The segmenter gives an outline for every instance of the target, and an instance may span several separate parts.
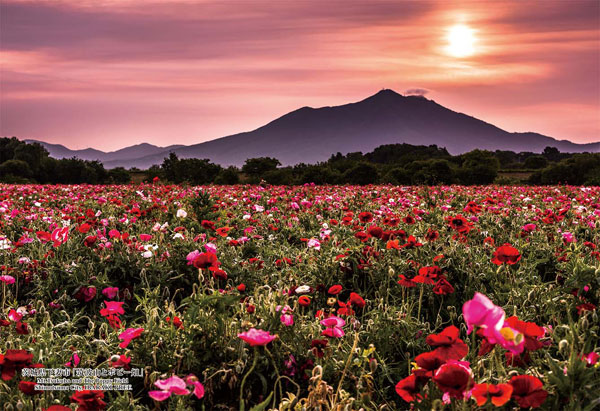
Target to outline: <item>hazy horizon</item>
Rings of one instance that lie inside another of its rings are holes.
[[[1,78],[0,135],[40,140],[74,149],[95,148],[106,152],[145,142],[159,146],[178,144],[190,145],[254,129],[303,106],[334,106],[359,101],[386,87],[401,93],[422,93],[447,108],[473,116],[510,132],[530,131],[581,144],[600,140],[600,3],[596,1],[495,2],[332,2],[324,9],[315,1],[271,3],[263,2],[174,1],[168,2],[59,0],[55,2],[4,0],[0,6]]]

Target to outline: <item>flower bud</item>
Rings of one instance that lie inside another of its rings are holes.
[[[569,344],[567,340],[561,340],[559,343],[559,351],[564,354],[566,354],[565,353],[569,346]]]
[[[376,359],[374,358],[373,358],[369,360],[369,364],[370,372],[373,373],[376,371],[378,364]]]

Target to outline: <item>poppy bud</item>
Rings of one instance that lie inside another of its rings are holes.
[[[376,359],[374,358],[373,358],[369,360],[369,364],[370,372],[373,373],[376,371],[378,364]]]
[[[568,348],[569,344],[567,340],[561,340],[559,343],[559,351],[563,353],[563,355]]]

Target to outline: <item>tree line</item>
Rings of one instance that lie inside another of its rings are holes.
[[[127,170],[121,167],[108,170],[98,161],[88,161],[75,158],[58,160],[50,157],[47,151],[38,143],[28,144],[13,138],[0,138],[0,181],[12,183],[56,183],[75,184],[84,183],[95,184],[126,183],[131,181],[132,175],[142,173],[149,182],[156,177],[166,182],[195,184],[219,184],[258,183],[289,185],[309,183],[322,184],[356,184],[360,185],[386,183],[401,185],[418,184],[460,184],[467,185],[501,183],[510,184],[516,182],[501,176],[509,172],[529,174],[527,183],[539,185],[544,184],[600,185],[600,153],[588,153],[578,154],[562,153],[556,148],[548,147],[540,154],[525,152],[475,150],[459,155],[452,156],[445,148],[404,144],[383,145],[366,154],[356,152],[345,154],[335,153],[326,161],[315,164],[300,164],[282,167],[278,159],[269,157],[249,158],[242,167],[223,167],[206,159],[189,158],[181,159],[173,152],[161,164],[144,171],[133,169]]]
[[[44,147],[38,143],[25,143],[14,137],[10,138],[4,137],[0,139],[0,182],[11,183],[46,183],[79,184],[83,183],[96,184],[113,184],[126,183],[130,181],[130,172],[122,167],[108,170],[98,161],[89,161],[76,158],[62,159],[53,159]]]
[[[172,152],[160,165],[149,170],[149,174],[175,183],[210,184],[264,183],[278,185],[289,185],[309,183],[324,184],[355,184],[360,185],[386,183],[401,185],[418,184],[448,184],[481,185],[496,183],[516,183],[500,176],[500,171],[530,174],[527,183],[539,185],[560,184],[587,185],[600,185],[600,153],[571,154],[559,152],[556,148],[548,147],[540,154],[524,152],[474,150],[464,154],[453,156],[444,148],[440,148],[435,145],[417,146],[406,144],[381,145],[367,154],[359,152],[332,155],[327,161],[315,164],[301,164],[283,167],[277,158],[265,157],[247,159],[241,169],[234,167],[223,168],[205,159],[180,159]]]

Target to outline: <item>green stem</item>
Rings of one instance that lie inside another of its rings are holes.
[[[351,364],[351,360],[353,356],[353,354],[357,346],[359,338],[359,335],[358,330],[355,335],[355,338],[349,355],[347,360],[341,377],[335,394],[334,397],[333,405],[336,406],[337,404],[337,399],[340,392],[341,391],[343,382],[345,378],[347,372]]]
[[[244,376],[241,383],[240,392],[239,402],[240,404],[240,411],[244,411],[245,409],[245,403],[243,397],[243,393],[246,380],[251,373],[252,373],[256,366],[258,361],[258,353],[256,348],[255,347],[254,354],[254,358],[251,367],[248,371]]]
[[[270,358],[274,367],[275,372],[277,376],[277,380],[278,382],[281,378],[280,373],[279,375],[278,367],[273,356],[270,352],[266,346],[265,345],[265,350]],[[280,401],[283,397],[281,383],[279,385],[279,393]],[[275,406],[276,394],[275,394],[274,395],[273,402],[273,407]],[[274,388],[274,393],[276,388],[277,388],[277,381]]]
[[[423,292],[424,292],[423,284],[420,285],[420,290],[418,306],[418,310],[417,319],[420,320],[421,309],[422,303]]]

